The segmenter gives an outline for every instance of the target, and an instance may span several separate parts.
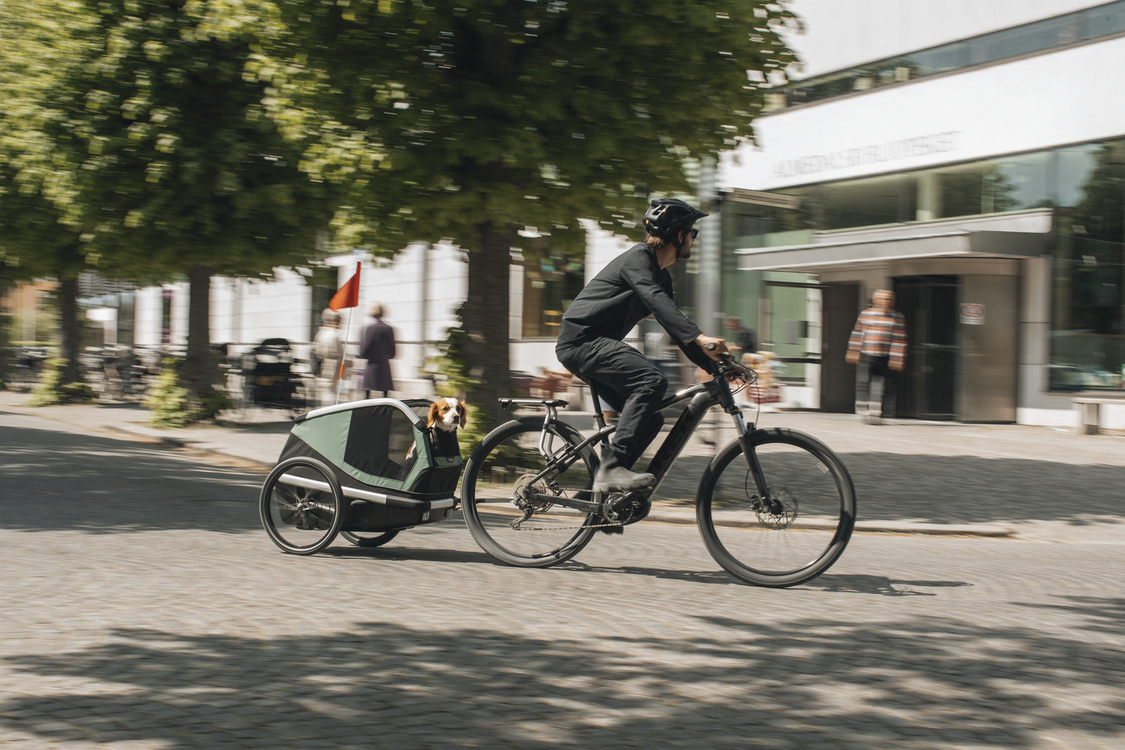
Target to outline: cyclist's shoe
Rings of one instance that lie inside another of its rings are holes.
[[[654,475],[647,473],[636,473],[619,466],[607,467],[603,465],[598,470],[594,478],[593,491],[599,493],[624,493],[652,486],[655,482]]]

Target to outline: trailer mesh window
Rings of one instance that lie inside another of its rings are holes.
[[[374,406],[355,409],[352,414],[344,458],[345,462],[356,469],[377,476],[395,480],[404,480],[408,470],[408,456],[413,448],[416,434],[408,417],[400,409],[390,406]],[[411,456],[409,465],[415,460]]]

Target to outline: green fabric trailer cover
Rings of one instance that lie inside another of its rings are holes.
[[[391,490],[408,491],[417,487],[422,474],[433,468],[453,469],[460,474],[461,457],[434,457],[423,422],[408,405],[393,399],[375,399],[316,410],[292,428],[291,433],[350,476],[365,484]]]

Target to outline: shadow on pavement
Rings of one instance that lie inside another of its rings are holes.
[[[0,494],[0,528],[34,531],[77,530],[101,533],[163,529],[199,529],[222,532],[240,532],[259,527],[256,500],[262,477],[187,455],[126,440],[23,427],[0,427],[0,485],[6,489]]]
[[[1125,486],[1125,467],[1068,464],[1042,459],[997,459],[968,456],[923,456],[871,452],[841,454],[857,490],[858,520],[914,520],[931,523],[984,524],[1011,521],[1059,521],[1078,526],[1102,523],[1125,523],[1125,509],[1121,488]],[[709,457],[689,456],[678,459],[672,474],[658,490],[657,500],[693,498]]]
[[[810,618],[768,623],[704,617],[692,636],[655,639],[610,636],[598,643],[481,629],[418,630],[380,622],[361,623],[343,631],[252,638],[123,628],[111,632],[106,643],[67,653],[10,657],[9,667],[29,678],[64,680],[70,692],[47,697],[23,694],[0,703],[0,725],[49,743],[157,742],[168,748],[235,746],[290,747],[691,747],[728,748],[909,747],[919,750],[959,747],[1038,748],[1053,735],[1109,746],[1121,741],[1124,679],[1119,648],[1075,627],[1062,633],[981,624],[937,615],[860,624]],[[1085,599],[1072,604],[1096,624],[1121,612],[1122,599]]]

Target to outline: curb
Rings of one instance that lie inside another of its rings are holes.
[[[875,521],[857,521],[853,531],[860,533],[888,533],[910,535],[939,536],[969,536],[985,538],[1012,538],[1016,536],[1015,530],[1002,526],[979,524],[939,524],[873,520]],[[697,525],[694,512],[676,513],[661,512],[654,510],[641,523],[651,522],[678,525]],[[714,519],[715,526],[732,527],[742,525],[737,522]]]
[[[981,524],[941,524],[914,522],[873,520],[875,521],[857,521],[854,530],[860,533],[882,533],[923,536],[968,536],[982,538],[1016,538],[1015,530],[1007,527]],[[52,417],[47,418],[84,430],[93,429],[116,433],[135,441],[245,465],[267,473],[273,468],[274,464],[193,445],[191,441],[169,435],[153,435],[110,424],[100,424],[95,427]],[[655,508],[641,523],[660,523],[674,525],[696,525],[694,509],[680,512],[661,512]],[[730,527],[740,524],[722,519],[714,519],[715,526]],[[35,414],[16,405],[15,410],[25,414]]]

